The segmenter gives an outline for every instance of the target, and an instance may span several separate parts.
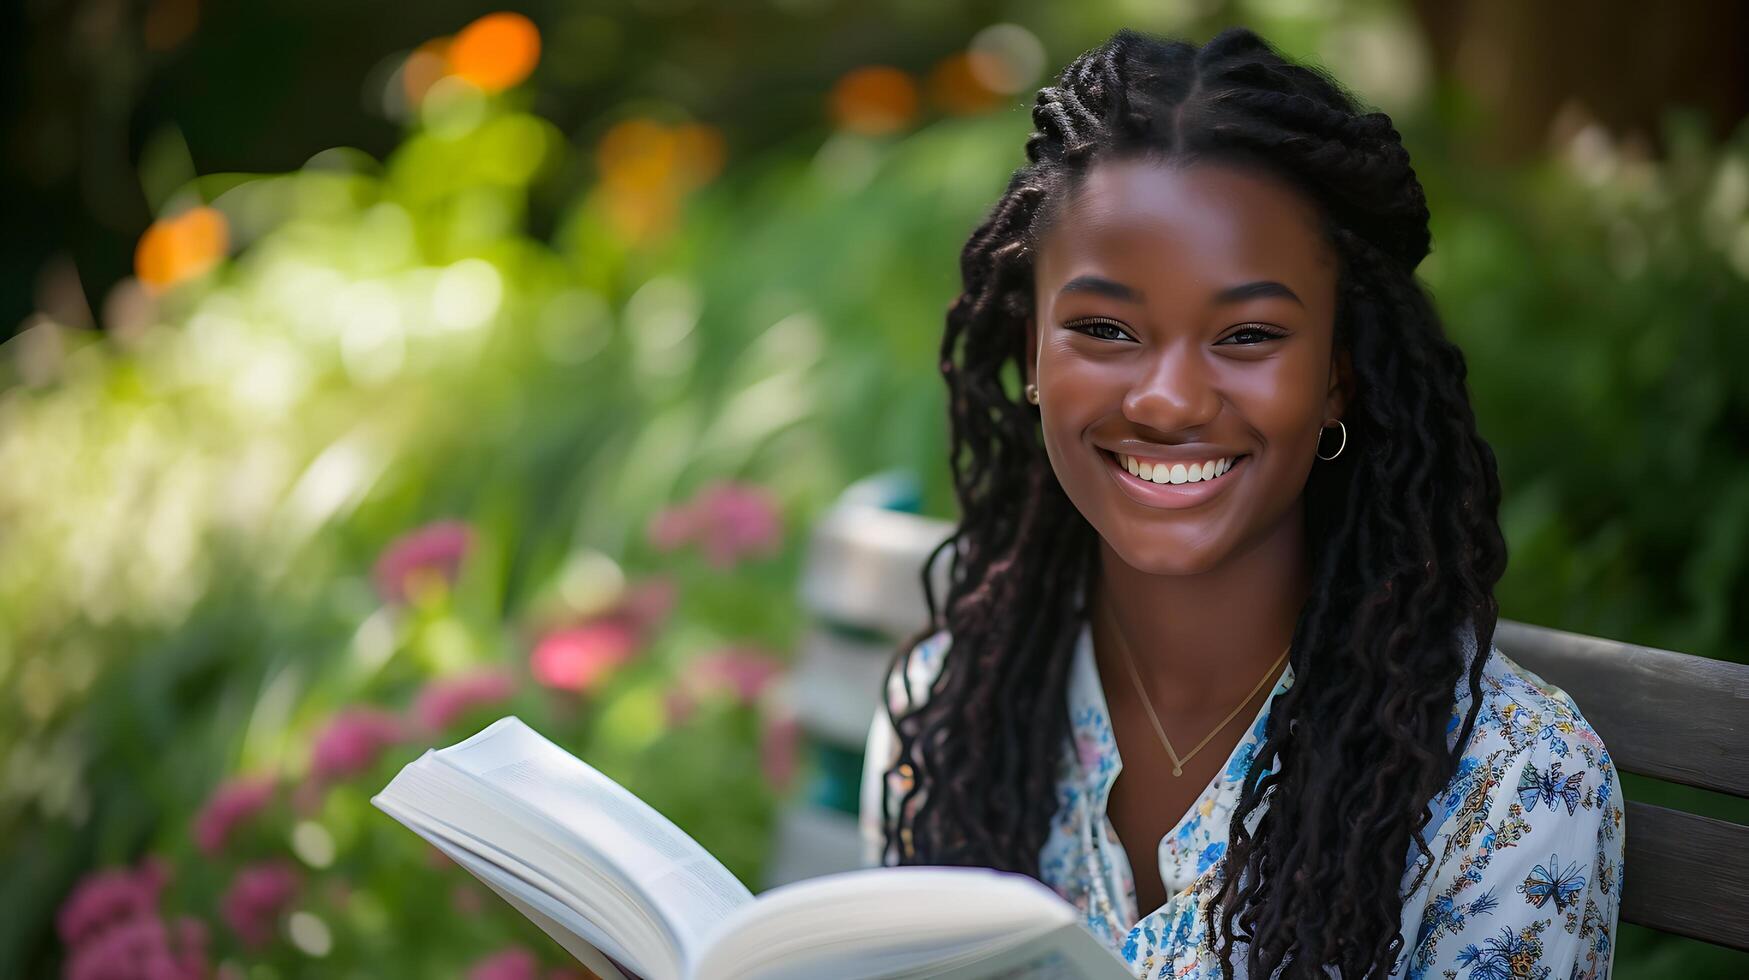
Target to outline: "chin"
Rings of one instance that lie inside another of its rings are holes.
[[[1116,543],[1109,537],[1104,537],[1104,545],[1129,566],[1144,574],[1166,576],[1191,576],[1204,574],[1218,567],[1227,556],[1230,549],[1212,544],[1196,547],[1188,547],[1176,542],[1167,541],[1151,542],[1144,536],[1130,534],[1122,537],[1122,544]]]

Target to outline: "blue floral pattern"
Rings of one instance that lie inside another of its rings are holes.
[[[1446,787],[1428,803],[1432,816],[1424,832],[1434,861],[1410,845],[1404,869],[1403,948],[1391,976],[1461,980],[1606,978],[1612,968],[1623,868],[1624,823],[1620,778],[1602,741],[1566,694],[1507,657],[1496,646],[1483,666],[1481,710],[1460,764]],[[1221,883],[1230,819],[1276,698],[1294,683],[1290,664],[1210,785],[1157,847],[1157,859],[1169,899],[1159,908],[1141,915],[1129,860],[1106,813],[1107,797],[1122,767],[1093,653],[1091,631],[1082,626],[1067,690],[1072,732],[1057,765],[1058,808],[1040,858],[1040,878],[1082,913],[1085,925],[1144,979],[1223,977],[1204,927],[1203,910]],[[901,776],[880,783],[896,752],[890,724],[882,711],[870,729],[861,804],[865,864],[897,863],[897,853],[885,849],[880,826],[881,792],[896,800],[909,786]],[[951,644],[944,630],[917,644],[905,669],[911,692],[926,692]],[[1467,677],[1456,687],[1447,744],[1453,744],[1470,700]],[[887,692],[895,708],[909,703],[896,677]],[[1243,962],[1243,944],[1235,944],[1235,962]],[[1263,811],[1246,816],[1252,830]]]

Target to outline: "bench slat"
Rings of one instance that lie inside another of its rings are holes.
[[[1620,770],[1749,798],[1749,666],[1634,645],[1501,619],[1494,641],[1510,658],[1567,692],[1604,741]]]
[[[1630,800],[1624,817],[1627,833],[1621,920],[1749,952],[1749,917],[1742,911],[1749,906],[1749,827]]]

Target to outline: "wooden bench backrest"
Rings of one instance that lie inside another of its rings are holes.
[[[1497,626],[1495,645],[1511,658],[1568,693],[1605,742],[1618,770],[1749,799],[1749,666],[1503,620]],[[1630,799],[1625,808],[1626,831],[1621,919],[1645,926],[1741,950],[1749,950],[1749,827]]]
[[[1749,667],[1505,620],[1498,624],[1494,645],[1516,661],[1569,694],[1606,743],[1618,770],[1749,799]],[[1749,827],[1631,799],[1625,805],[1626,832],[1621,918],[1628,922],[1741,950],[1749,950]],[[802,587],[803,602],[817,617],[894,638],[910,634],[928,619],[920,579],[924,559],[953,530],[948,522],[870,507],[835,508],[816,528]],[[934,567],[937,600],[946,598],[946,555]]]

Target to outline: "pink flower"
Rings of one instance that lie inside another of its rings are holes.
[[[463,561],[472,548],[474,532],[467,524],[449,519],[429,524],[396,539],[380,556],[373,569],[373,579],[379,595],[385,602],[405,604],[432,582],[454,583]]]
[[[271,800],[275,787],[275,781],[267,776],[233,780],[221,785],[206,802],[194,819],[193,832],[198,847],[205,855],[214,856],[223,850],[226,841],[234,829],[246,822],[266,807]]]
[[[782,664],[772,656],[751,647],[728,647],[699,657],[688,665],[687,675],[697,687],[708,690],[724,689],[733,694],[737,701],[745,705],[752,705],[768,684],[782,673]]]
[[[511,947],[475,962],[467,974],[469,980],[538,980],[539,964],[533,953],[523,947]]]
[[[342,712],[333,717],[316,737],[312,751],[311,774],[320,782],[329,782],[365,771],[374,764],[384,748],[397,743],[405,737],[405,726],[399,717],[385,711],[369,708],[353,708]]]
[[[637,650],[638,638],[634,630],[624,623],[604,618],[581,626],[554,631],[541,638],[532,653],[530,664],[535,679],[544,686],[570,691],[587,692],[599,685],[614,668],[632,658]]]
[[[783,664],[770,655],[751,647],[727,647],[693,659],[684,669],[675,688],[668,693],[666,703],[668,722],[673,725],[683,724],[691,714],[698,701],[714,694],[728,694],[740,705],[752,705],[769,684],[782,673]]]
[[[663,510],[653,517],[646,530],[650,543],[660,551],[670,551],[694,542],[699,543],[710,563],[719,568],[731,567],[745,557],[775,555],[781,545],[782,523],[775,501],[765,489],[749,484],[718,481],[706,485],[689,503]]]
[[[683,684],[675,684],[664,694],[664,711],[666,724],[670,727],[677,727],[685,724],[691,717],[697,706],[696,700],[685,688]]]
[[[115,924],[70,950],[63,975],[68,980],[205,980],[209,974],[207,955],[207,928],[197,919],[186,917],[180,919],[173,930],[155,914]]]
[[[762,727],[760,747],[761,769],[768,782],[775,788],[781,790],[788,786],[796,771],[800,726],[794,715],[778,714],[765,717]]]
[[[300,884],[300,875],[288,861],[274,860],[247,866],[239,870],[221,900],[221,913],[226,922],[248,948],[257,950],[273,938],[279,917],[294,896]]]
[[[514,694],[514,680],[507,672],[497,669],[484,669],[468,673],[432,680],[417,696],[413,710],[414,716],[425,731],[432,733],[440,732],[464,714],[476,708],[503,703]]]
[[[86,942],[114,925],[139,919],[156,917],[160,892],[168,879],[168,865],[160,858],[148,857],[138,869],[114,868],[88,874],[74,888],[57,911],[57,931],[63,943],[71,947]]]
[[[672,581],[662,576],[646,580],[628,589],[607,616],[620,621],[634,630],[642,637],[647,637],[671,611],[676,601],[677,589]]]

